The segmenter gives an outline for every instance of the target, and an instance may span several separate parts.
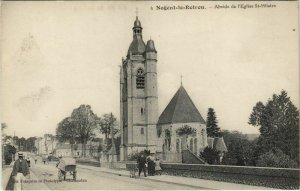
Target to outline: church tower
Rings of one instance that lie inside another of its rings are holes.
[[[133,28],[133,39],[129,47],[126,59],[122,59],[122,65],[120,69],[120,126],[122,133],[120,151],[120,160],[127,160],[127,156],[145,149],[152,151],[155,151],[157,140],[156,124],[158,119],[158,107],[157,84],[157,52],[154,45],[154,41],[150,39],[145,45],[142,36],[142,26],[137,16]]]

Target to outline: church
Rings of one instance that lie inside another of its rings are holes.
[[[196,107],[182,84],[160,116],[159,117],[158,110],[157,71],[157,52],[153,40],[149,40],[145,43],[142,35],[143,29],[140,21],[137,16],[133,28],[133,39],[128,49],[126,59],[122,59],[122,64],[120,68],[120,124],[121,134],[120,157],[120,161],[126,161],[129,156],[144,150],[149,150],[159,156],[165,161],[172,162],[182,162],[182,151],[185,150],[194,155],[199,156],[200,151],[204,149],[208,144],[205,121]],[[195,134],[188,136],[182,136],[178,135],[177,130],[186,126],[195,130]]]

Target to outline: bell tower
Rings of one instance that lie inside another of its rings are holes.
[[[122,59],[122,64],[120,68],[120,127],[122,133],[120,151],[120,158],[122,161],[127,160],[128,156],[134,153],[141,151],[145,149],[155,151],[157,138],[156,125],[158,118],[157,73],[156,67],[157,61],[157,52],[154,45],[154,41],[150,40],[145,44],[142,37],[142,31],[143,29],[140,21],[137,16],[133,28],[133,39],[129,47],[127,54],[126,59]]]

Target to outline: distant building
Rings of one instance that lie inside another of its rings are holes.
[[[42,137],[38,137],[35,141],[35,146],[37,149],[37,154],[44,155],[49,155],[53,154],[53,151],[55,147],[57,142],[58,142],[54,136],[50,134],[46,134]]]
[[[60,156],[64,157],[68,157],[72,156],[71,145],[72,144],[64,143],[57,143],[55,148],[53,152],[53,156],[54,155],[58,157]]]

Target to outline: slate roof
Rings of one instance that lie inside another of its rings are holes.
[[[143,55],[144,51],[145,53],[146,47],[146,46],[144,42],[141,38],[137,38],[135,36],[129,47],[127,55],[128,54],[129,55],[131,51],[133,55]]]
[[[213,148],[218,151],[223,152],[228,152],[226,145],[224,141],[223,137],[219,137],[211,138],[213,137],[208,137],[207,139],[208,147]]]
[[[146,46],[143,40],[142,39],[142,34],[136,35],[136,33],[133,37],[133,40],[130,45],[128,50],[127,55],[130,55],[130,51],[133,55],[143,55],[146,49]],[[141,23],[138,18],[139,17],[136,17],[136,21],[135,19],[133,30],[134,28],[138,28],[142,29]]]
[[[181,86],[178,90],[165,109],[160,116],[158,121],[158,125],[163,124],[185,123],[196,122],[205,123],[205,122],[197,108],[195,106],[191,99],[187,93],[183,86]]]
[[[154,45],[154,41],[152,40],[148,40],[147,42],[146,51],[149,52],[155,52],[156,53],[157,52]]]
[[[217,137],[215,138],[214,139],[214,147],[217,151],[224,152],[228,152],[227,148],[224,141],[223,137]]]
[[[134,28],[138,28],[136,27],[142,28],[141,23],[136,15],[136,19],[134,23]]]
[[[208,137],[207,138],[208,147],[213,148],[214,144],[214,138]]]

